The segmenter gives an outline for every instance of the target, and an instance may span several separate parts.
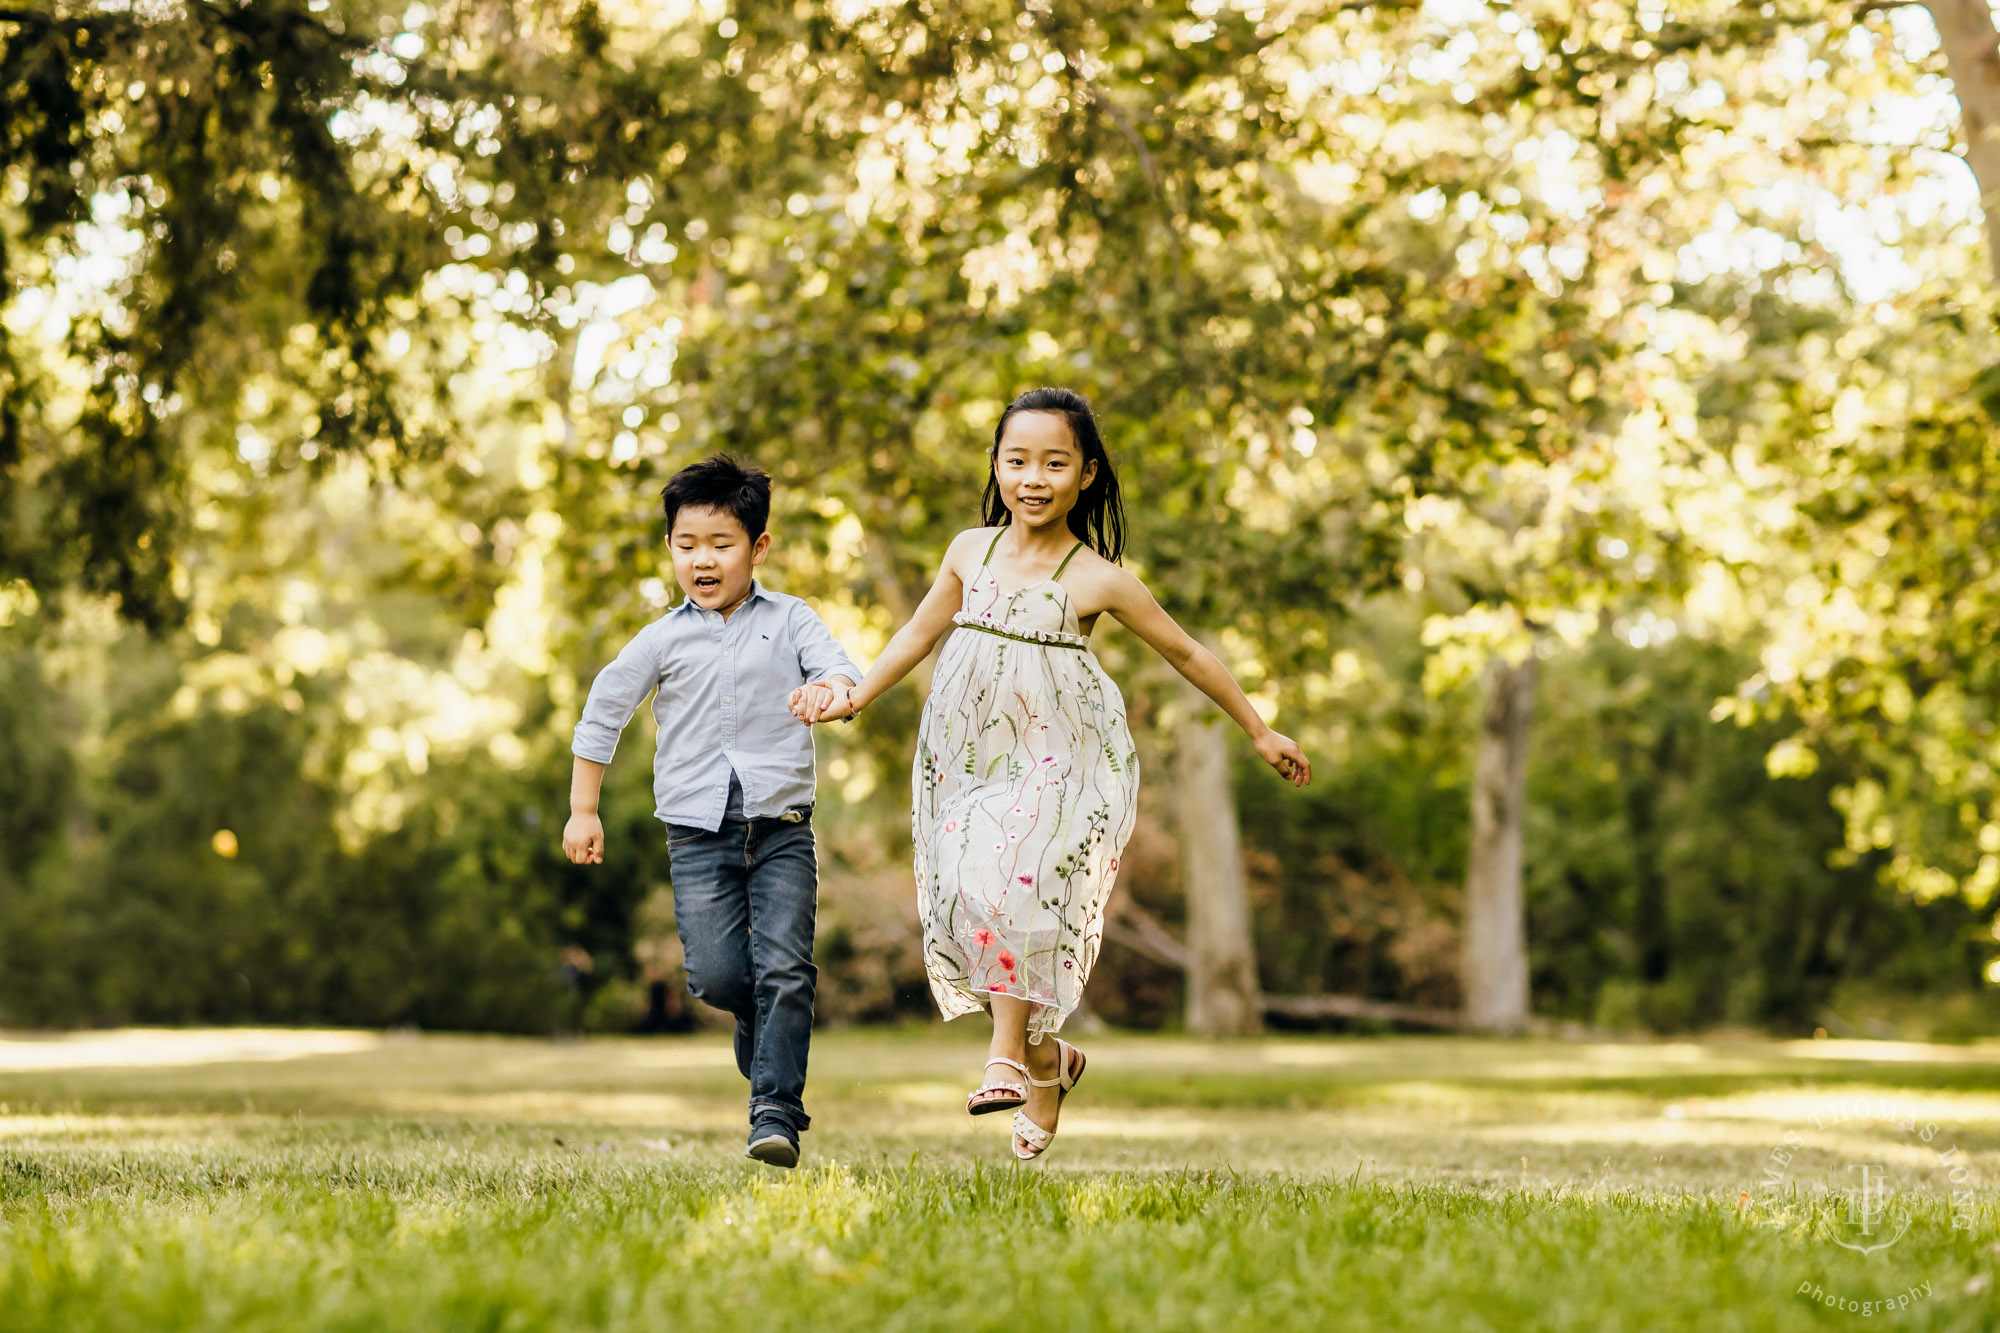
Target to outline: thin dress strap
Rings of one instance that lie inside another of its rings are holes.
[[[1083,547],[1084,543],[1080,538],[1065,556],[1051,577],[1051,581],[1059,581],[1064,570],[1072,557]]]
[[[991,556],[997,547],[997,542],[1004,533],[1006,529],[1003,524],[996,532],[982,561],[982,569],[986,568],[990,563]]]

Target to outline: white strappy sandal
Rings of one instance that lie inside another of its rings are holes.
[[[1058,1107],[1081,1078],[1087,1065],[1087,1057],[1079,1050],[1057,1037],[1059,1062],[1057,1077],[1049,1080],[1037,1079],[1023,1070],[1034,1087],[1058,1087]],[[1034,1159],[1047,1150],[1055,1136],[1057,1130],[1044,1128],[1029,1118],[1024,1110],[1016,1110],[1011,1125],[1018,1142],[1012,1146],[1017,1159],[1025,1161]],[[1024,1143],[1032,1150],[1024,1153],[1020,1143]]]
[[[967,1112],[975,1116],[1021,1107],[1026,1102],[1027,1088],[1021,1083],[999,1080],[989,1080],[967,1097]],[[1024,1078],[1031,1078],[1027,1066],[1008,1057],[993,1057],[986,1062],[987,1069],[998,1064],[1017,1070]]]

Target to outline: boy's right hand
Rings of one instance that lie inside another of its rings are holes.
[[[563,836],[563,849],[569,860],[576,864],[599,864],[603,862],[604,832],[598,814],[577,812],[572,814],[566,825]]]

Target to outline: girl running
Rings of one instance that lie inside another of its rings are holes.
[[[1043,1042],[1077,1006],[1100,946],[1105,908],[1136,813],[1138,770],[1122,695],[1089,650],[1089,633],[1107,612],[1139,635],[1244,729],[1262,758],[1297,787],[1309,782],[1311,765],[1297,743],[1267,727],[1224,666],[1168,616],[1141,581],[1121,567],[1124,519],[1118,483],[1086,399],[1066,389],[1041,387],[1009,404],[996,427],[983,506],[985,527],[961,533],[950,545],[932,590],[860,682],[850,688],[806,687],[793,694],[793,710],[809,723],[851,716],[903,678],[952,628],[922,714],[912,776],[916,880],[931,991],[946,1019],[989,1007],[993,1022],[986,1081],[967,1098],[971,1115],[1013,1109],[1014,1153],[1024,1161],[1040,1155],[1054,1139],[1060,1104],[1085,1070],[1085,1054],[1065,1041]]]

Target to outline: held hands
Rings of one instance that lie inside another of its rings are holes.
[[[822,682],[796,688],[789,697],[790,711],[803,722],[810,724],[851,717],[857,710],[852,701],[852,686]]]
[[[788,697],[788,706],[792,714],[801,721],[809,724],[815,721],[821,708],[831,701],[835,693],[828,685],[816,683],[795,688]]]
[[[596,813],[575,812],[570,816],[563,834],[563,849],[570,862],[577,864],[599,864],[603,863],[604,833],[600,818]]]
[[[1254,743],[1260,757],[1296,788],[1309,784],[1311,773],[1310,762],[1295,741],[1268,728]]]

